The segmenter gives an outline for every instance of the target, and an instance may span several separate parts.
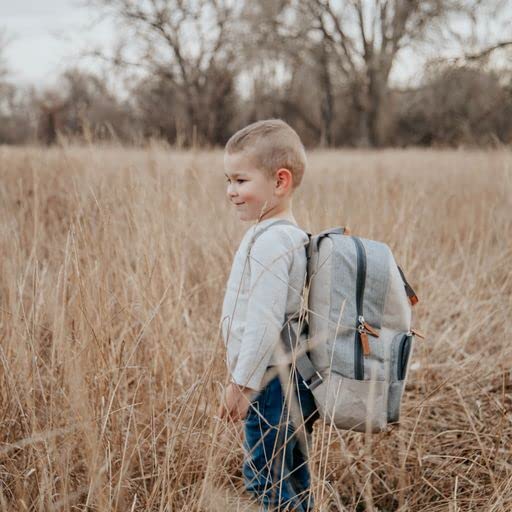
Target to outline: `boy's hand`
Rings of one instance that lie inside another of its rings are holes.
[[[251,401],[251,397],[257,393],[257,391],[246,387],[240,386],[235,383],[231,382],[227,387],[218,410],[218,416],[222,419],[229,418],[234,421],[243,420],[246,416]]]

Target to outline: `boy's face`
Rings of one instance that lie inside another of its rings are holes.
[[[274,195],[275,187],[275,181],[271,179],[262,171],[255,167],[249,155],[242,151],[242,152],[231,154],[225,153],[224,158],[225,173],[227,180],[227,194],[228,198],[237,212],[241,221],[250,221],[260,219],[264,213],[273,209],[280,199]]]

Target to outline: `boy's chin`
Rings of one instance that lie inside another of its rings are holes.
[[[253,221],[257,220],[257,217],[252,216],[246,212],[240,211],[238,212],[237,212],[239,221],[242,221],[246,222]]]

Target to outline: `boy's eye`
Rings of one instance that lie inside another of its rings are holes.
[[[243,179],[239,179],[235,180],[235,181],[240,184],[241,183],[245,182],[247,180]],[[230,183],[231,180],[228,177],[226,180],[227,183]]]

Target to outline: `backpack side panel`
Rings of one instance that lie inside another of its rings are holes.
[[[409,332],[411,324],[412,309],[405,291],[404,284],[393,257],[393,263],[389,269],[389,285],[385,299],[385,303],[382,321],[383,325],[398,332]]]
[[[308,296],[308,317],[309,335],[308,346],[311,360],[315,367],[321,374],[329,369],[331,362],[331,358],[328,352],[327,342],[330,338],[331,300],[331,288],[333,267],[332,248],[332,241],[327,238],[322,241],[321,250],[313,251],[308,262],[309,289]]]
[[[391,269],[390,280],[390,286],[386,299],[383,322],[395,332],[391,348],[389,369],[388,422],[399,422],[401,403],[410,361],[414,346],[414,337],[410,332],[411,325],[412,309],[404,287],[403,281],[395,264]]]

